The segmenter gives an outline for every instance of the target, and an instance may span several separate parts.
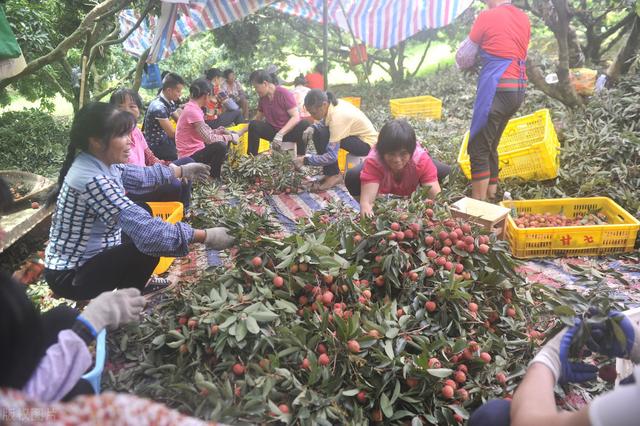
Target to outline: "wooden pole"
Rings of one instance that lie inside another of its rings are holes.
[[[328,90],[328,28],[328,0],[323,0],[323,69],[324,87],[325,91]]]
[[[84,102],[84,98],[86,87],[86,80],[87,68],[88,58],[86,55],[82,57],[82,68],[80,82],[79,106],[80,110],[83,106]]]

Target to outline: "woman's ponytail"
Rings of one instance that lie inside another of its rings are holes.
[[[203,78],[200,78],[193,81],[189,89],[191,99],[197,99],[206,94],[211,94],[213,90],[211,83],[207,80]]]
[[[327,91],[326,94],[328,102],[332,105],[335,106],[338,104],[338,101],[335,95],[331,92]]]
[[[57,183],[50,193],[48,195],[46,205],[49,206],[55,203],[63,184],[65,178],[68,172],[72,165],[76,155],[76,149],[72,141],[68,146],[66,155],[59,174]]]

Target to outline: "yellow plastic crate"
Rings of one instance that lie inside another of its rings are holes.
[[[240,156],[244,156],[248,155],[248,132],[245,132],[240,138],[237,145],[231,144],[229,149],[237,152]],[[264,139],[260,139],[260,142],[258,152],[260,153],[266,151],[270,149],[270,142]],[[247,122],[230,127],[227,127],[227,130],[239,132],[248,126]]]
[[[427,118],[439,120],[441,119],[442,111],[442,100],[431,96],[420,96],[407,98],[391,99],[389,102],[391,113],[394,118],[405,117]]]
[[[358,108],[362,107],[361,106],[361,98],[359,97],[343,97],[339,99],[350,103]]]
[[[147,204],[150,208],[154,217],[159,217],[164,221],[174,224],[182,220],[184,211],[182,202],[148,202]],[[171,265],[174,259],[173,257],[161,257],[153,273],[154,274],[158,275],[166,272]]]
[[[542,109],[530,115],[510,120],[505,129],[498,145],[499,165],[499,179],[518,177],[525,180],[545,180],[555,178],[558,174],[560,163],[559,155],[560,145],[548,109]],[[471,166],[467,148],[469,137],[469,132],[467,132],[458,155],[458,162],[467,178],[471,180]]]
[[[341,148],[340,147],[338,154],[338,165],[341,172],[345,172],[346,168],[346,163],[347,151]]]
[[[513,255],[519,258],[526,258],[570,256],[594,256],[633,251],[637,233],[640,228],[640,222],[622,208],[612,200],[606,197],[593,197],[591,198],[574,198],[510,201],[502,201],[501,205],[511,209],[516,213],[541,213],[562,214],[573,218],[580,214],[599,212],[607,216],[607,224],[603,225],[538,228],[518,228],[511,214],[507,219],[506,237],[510,244]]]

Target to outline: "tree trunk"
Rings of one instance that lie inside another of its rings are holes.
[[[638,51],[640,43],[640,16],[636,15],[634,21],[631,31],[627,40],[623,47],[619,51],[614,62],[611,65],[607,71],[607,74],[610,79],[614,81],[618,79],[622,75],[627,74],[636,59],[636,55]]]
[[[68,50],[74,47],[92,28],[96,20],[100,18],[104,14],[112,11],[112,7],[117,4],[125,8],[129,1],[123,3],[119,0],[106,0],[97,5],[88,13],[75,31],[61,42],[50,52],[28,63],[26,68],[20,73],[15,76],[0,81],[0,90],[23,77],[32,74],[47,65],[59,60],[65,56]]]
[[[570,18],[568,9],[567,0],[552,0],[554,6],[557,19],[556,25],[552,28],[558,44],[558,65],[556,71],[558,78],[557,89],[561,94],[565,104],[571,107],[582,105],[583,101],[576,93],[570,81],[570,70],[569,27]]]
[[[578,39],[577,34],[575,30],[572,26],[568,25],[568,35],[569,57],[569,66],[572,68],[584,67],[585,57]]]
[[[144,51],[138,60],[134,76],[134,80],[132,88],[135,92],[139,91],[141,84],[141,80],[144,67],[147,59],[150,52],[150,47]]]

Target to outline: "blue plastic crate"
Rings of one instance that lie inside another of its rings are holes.
[[[106,359],[106,329],[103,329],[98,335],[96,341],[96,355],[94,368],[89,372],[82,376],[82,378],[88,381],[93,388],[96,394],[100,394],[101,382],[101,377],[103,372]]]

